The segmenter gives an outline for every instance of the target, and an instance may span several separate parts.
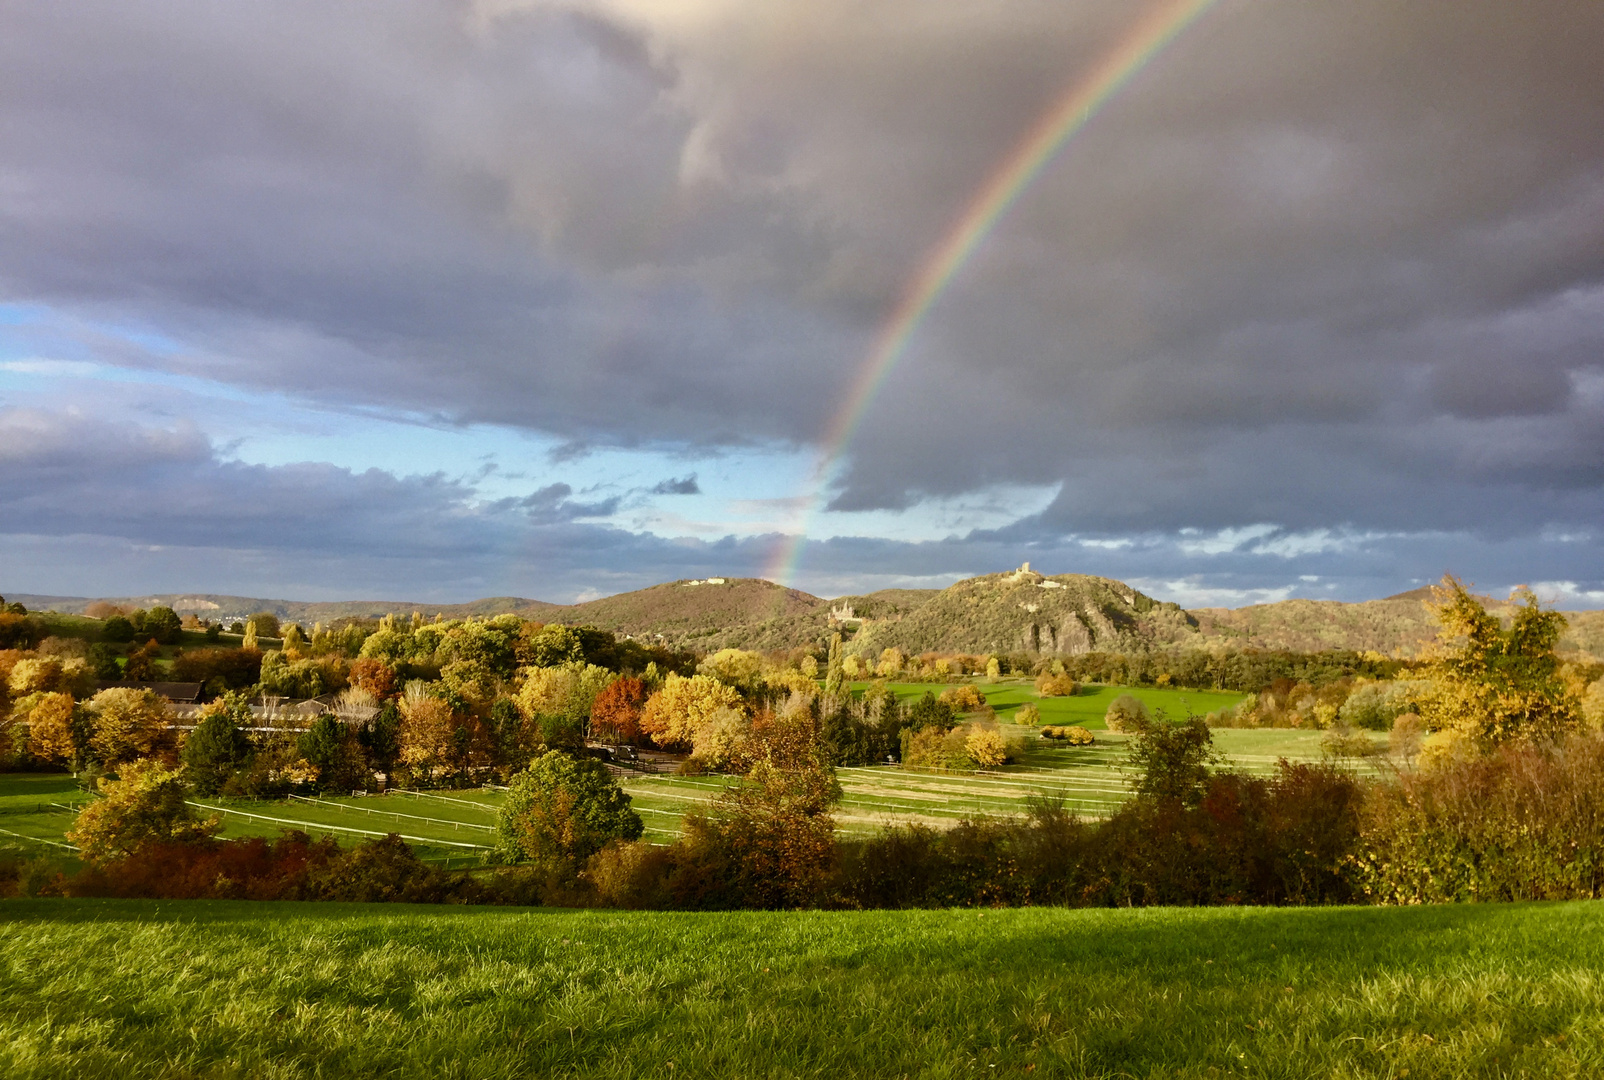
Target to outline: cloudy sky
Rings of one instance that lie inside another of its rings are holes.
[[[1153,0],[482,0],[76,3],[0,3],[0,591],[83,595],[202,590],[305,599],[368,597],[448,601],[505,593],[566,602],[687,576],[777,574],[789,532],[807,532],[792,584],[824,595],[948,581],[1014,566],[1109,575],[1189,605],[1386,596],[1455,571],[1491,592],[1528,581],[1569,606],[1604,606],[1604,4],[1579,0],[1220,0],[1131,80],[1024,192],[941,296],[814,496],[820,448],[882,326],[933,250],[1039,117],[1127,38]]]

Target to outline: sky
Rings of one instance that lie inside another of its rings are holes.
[[[767,576],[823,596],[941,584],[1014,567],[1114,577],[1187,607],[1386,596],[1455,573],[1494,594],[1525,583],[1564,607],[1604,607],[1604,64],[1604,5],[1568,0],[1217,1],[1138,69],[1030,183],[958,268],[841,444],[830,445],[879,335],[942,241],[1036,123],[1164,4],[1147,0],[764,0],[388,0],[387,4],[19,1],[0,5],[0,592],[87,596],[179,592],[451,602],[500,594],[568,603],[686,577]]]

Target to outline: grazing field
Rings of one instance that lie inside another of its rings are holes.
[[[838,769],[844,796],[835,816],[843,836],[865,836],[888,824],[919,823],[942,829],[970,816],[1021,814],[1033,798],[1061,799],[1083,817],[1103,817],[1128,796],[1124,736],[1099,729],[1095,745],[1077,748],[1045,742],[1033,728],[1003,723],[1003,731],[1022,748],[1015,763],[972,774],[939,773],[882,766]],[[393,793],[382,795],[254,800],[216,797],[193,799],[199,815],[220,814],[224,838],[275,837],[292,827],[349,843],[391,832],[400,834],[426,859],[453,867],[475,864],[494,842],[493,828],[503,795],[498,789]],[[0,778],[0,849],[39,855],[59,851],[73,820],[70,808],[88,799],[69,776],[13,773]],[[664,844],[680,834],[683,815],[716,797],[732,780],[725,776],[630,775],[620,780],[647,828],[643,839]],[[1214,731],[1215,742],[1230,767],[1249,772],[1269,772],[1277,759],[1318,760],[1320,733],[1316,731],[1223,729]]]
[[[1044,724],[1076,724],[1095,731],[1105,729],[1103,718],[1111,701],[1123,694],[1129,694],[1143,701],[1150,710],[1162,709],[1171,720],[1179,720],[1193,713],[1201,715],[1235,705],[1244,698],[1244,694],[1233,692],[1094,685],[1084,685],[1076,695],[1069,697],[1042,697],[1036,693],[1032,679],[1006,678],[995,682],[969,681],[982,693],[1001,721],[1009,722],[1020,705],[1030,703],[1038,705]],[[948,684],[892,682],[889,686],[903,702],[916,700],[928,692],[940,694]],[[860,693],[875,684],[860,681],[852,684],[853,690]]]
[[[8,1079],[217,1077],[1126,1077],[1583,1077],[1604,1074],[1604,926],[1593,903],[1382,909],[1218,909],[921,911],[848,913],[627,913],[278,903],[18,900],[0,903],[0,1071]]]

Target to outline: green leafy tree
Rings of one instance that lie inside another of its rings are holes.
[[[196,793],[207,796],[216,794],[236,771],[245,766],[251,756],[252,744],[243,727],[250,724],[252,718],[244,694],[229,692],[205,706],[199,723],[184,742],[181,755],[185,766],[185,776]]]
[[[1210,766],[1218,762],[1208,725],[1202,717],[1192,716],[1180,722],[1168,722],[1161,713],[1154,719],[1137,721],[1134,726],[1135,736],[1130,742],[1129,761],[1137,773],[1133,783],[1137,795],[1162,802],[1173,802],[1188,806],[1197,806],[1201,801],[1208,782]]]
[[[216,819],[200,822],[186,801],[187,792],[179,770],[166,768],[156,761],[143,759],[123,765],[116,779],[100,778],[101,798],[87,805],[79,814],[66,838],[79,847],[86,861],[101,863],[134,854],[143,844],[153,841],[195,841],[209,838],[221,829]]]
[[[131,642],[135,635],[135,628],[131,622],[126,616],[119,614],[114,614],[105,619],[101,627],[101,636],[104,641],[116,643],[124,643]]]
[[[827,696],[840,696],[844,687],[844,676],[841,634],[833,634],[829,644],[824,691]]]
[[[630,796],[624,793],[603,763],[589,758],[577,759],[553,750],[536,759],[527,770],[513,778],[497,824],[498,846],[505,857],[515,860],[558,860],[576,866],[613,840],[636,840],[645,831],[640,816],[632,809]]]
[[[142,632],[161,644],[174,644],[180,640],[182,628],[182,620],[171,607],[157,606],[146,612]]]

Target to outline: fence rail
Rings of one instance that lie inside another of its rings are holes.
[[[187,804],[201,809],[313,831],[324,830],[349,833],[371,837],[384,837],[389,833],[343,826],[274,817],[186,800]],[[427,846],[444,846],[465,848],[485,851],[492,850],[492,846],[465,842],[396,834],[403,840]]]
[[[484,832],[495,832],[495,826],[406,814],[388,810],[380,810],[365,806],[334,802],[316,798],[293,795],[289,795],[291,800],[342,811],[356,812],[391,817],[399,823],[404,819],[451,827],[455,830],[466,829]]]

